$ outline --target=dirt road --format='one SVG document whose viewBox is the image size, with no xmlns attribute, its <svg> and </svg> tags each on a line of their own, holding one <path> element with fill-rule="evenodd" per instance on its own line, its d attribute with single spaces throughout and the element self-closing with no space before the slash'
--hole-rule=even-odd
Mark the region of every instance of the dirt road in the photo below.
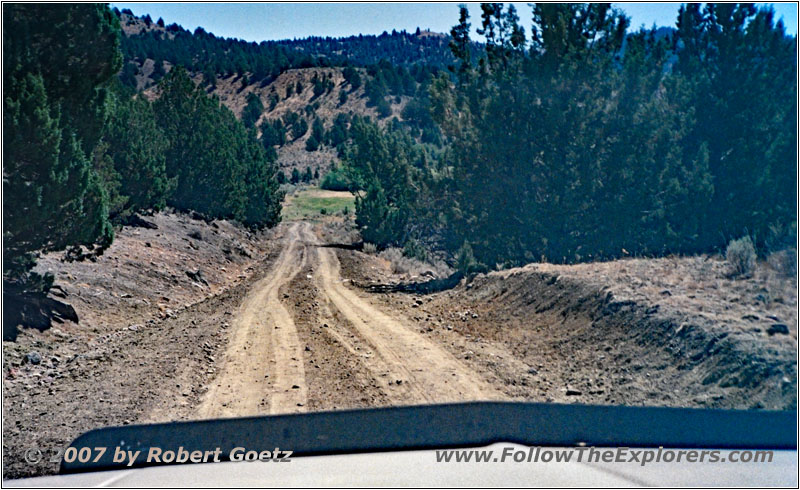
<svg viewBox="0 0 800 490">
<path fill-rule="evenodd" d="M 3 342 L 4 479 L 56 473 L 58 458 L 31 465 L 24 457 L 26 448 L 37 447 L 53 456 L 81 433 L 98 427 L 210 418 L 490 399 L 568 403 L 751 409 L 796 409 L 796 281 L 777 277 L 764 263 L 751 280 L 727 280 L 724 260 L 705 257 L 640 259 L 571 266 L 539 264 L 481 275 L 450 290 L 425 295 L 402 292 L 369 293 L 354 284 L 394 284 L 414 280 L 387 256 L 331 246 L 329 242 L 351 243 L 358 238 L 340 217 L 353 200 L 322 203 L 298 196 L 301 223 L 288 220 L 272 231 L 255 233 L 226 222 L 207 223 L 184 215 L 163 213 L 150 217 L 158 228 L 127 228 L 98 262 L 64 262 L 54 255 L 41 260 L 43 271 L 53 271 L 67 301 L 75 307 L 82 322 L 60 324 L 43 332 L 25 328 L 15 342 Z M 327 210 L 308 217 L 303 214 L 325 206 Z M 765 290 L 774 301 L 764 303 Z M 789 333 L 775 330 L 784 323 Z"/>
<path fill-rule="evenodd" d="M 472 400 L 499 399 L 503 396 L 444 349 L 405 325 L 404 319 L 389 315 L 349 288 L 339 275 L 339 262 L 333 250 L 320 243 L 307 222 L 292 224 L 284 239 L 283 251 L 270 272 L 252 288 L 234 317 L 230 343 L 224 355 L 222 372 L 210 387 L 198 410 L 198 417 L 203 418 L 298 412 L 306 409 L 309 389 L 304 366 L 304 353 L 316 348 L 300 341 L 290 302 L 290 295 L 282 292 L 302 270 L 313 285 L 314 296 L 303 301 L 314 306 L 324 333 L 320 341 L 337 343 L 361 364 L 367 377 L 366 384 L 377 387 L 384 399 L 393 405 Z"/>
</svg>

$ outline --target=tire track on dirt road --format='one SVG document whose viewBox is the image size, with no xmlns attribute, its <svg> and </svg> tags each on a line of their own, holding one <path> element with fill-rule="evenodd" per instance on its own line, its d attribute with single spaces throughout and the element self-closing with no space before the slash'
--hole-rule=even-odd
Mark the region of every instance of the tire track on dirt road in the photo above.
<svg viewBox="0 0 800 490">
<path fill-rule="evenodd" d="M 265 277 L 256 283 L 237 312 L 232 324 L 234 329 L 232 338 L 224 356 L 225 364 L 220 376 L 212 383 L 198 410 L 199 418 L 211 418 L 284 413 L 304 411 L 307 399 L 307 391 L 301 346 L 292 317 L 279 299 L 281 287 L 292 280 L 302 268 L 307 258 L 307 250 L 301 243 L 300 224 L 294 224 L 287 232 L 284 248 L 274 266 Z"/>
<path fill-rule="evenodd" d="M 334 307 L 339 310 L 359 336 L 367 341 L 380 361 L 366 362 L 367 367 L 374 370 L 375 377 L 385 386 L 387 378 L 391 381 L 399 380 L 405 386 L 403 390 L 390 389 L 387 394 L 398 404 L 436 403 L 475 400 L 493 400 L 505 398 L 476 373 L 470 370 L 453 356 L 429 340 L 405 326 L 403 319 L 396 319 L 381 311 L 342 284 L 338 259 L 332 249 L 319 246 L 317 239 L 308 225 L 304 223 L 301 233 L 307 243 L 318 245 L 310 247 L 315 272 L 314 279 L 322 292 Z"/>
</svg>

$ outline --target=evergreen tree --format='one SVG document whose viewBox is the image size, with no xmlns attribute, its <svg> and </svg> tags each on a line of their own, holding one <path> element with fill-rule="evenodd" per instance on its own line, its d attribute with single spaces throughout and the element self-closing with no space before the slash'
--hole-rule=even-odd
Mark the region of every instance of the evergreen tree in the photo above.
<svg viewBox="0 0 800 490">
<path fill-rule="evenodd" d="M 264 111 L 264 107 L 259 97 L 255 94 L 251 92 L 247 97 L 246 101 L 246 105 L 243 110 L 241 119 L 246 128 L 253 128 Z"/>
<path fill-rule="evenodd" d="M 343 70 L 343 75 L 346 82 L 350 84 L 352 91 L 357 89 L 362 85 L 362 80 L 358 70 L 351 66 L 346 66 Z"/>
<path fill-rule="evenodd" d="M 323 126 L 322 120 L 317 116 L 312 123 L 312 136 L 319 142 L 324 141 L 325 135 L 324 124 Z"/>
<path fill-rule="evenodd" d="M 314 135 L 311 135 L 306 141 L 306 146 L 305 144 L 306 151 L 313 152 L 318 150 L 320 145 L 319 141 L 318 141 Z"/>
<path fill-rule="evenodd" d="M 118 20 L 104 4 L 14 4 L 4 6 L 3 24 L 4 132 L 3 204 L 4 208 L 3 245 L 4 250 L 3 271 L 4 284 L 26 282 L 37 252 L 56 250 L 79 244 L 107 246 L 113 237 L 113 231 L 108 221 L 107 194 L 92 166 L 91 157 L 100 139 L 108 112 L 107 102 L 109 81 L 121 68 Z"/>
<path fill-rule="evenodd" d="M 167 175 L 176 181 L 176 187 L 167 203 L 179 209 L 192 209 L 212 217 L 236 219 L 250 226 L 272 226 L 279 221 L 281 196 L 277 189 L 275 154 L 265 152 L 263 145 L 256 141 L 253 132 L 247 130 L 217 98 L 209 98 L 202 89 L 196 86 L 182 67 L 175 67 L 161 83 L 161 95 L 154 104 L 157 124 L 171 144 L 166 152 Z"/>
<path fill-rule="evenodd" d="M 142 97 L 129 98 L 122 94 L 116 94 L 111 117 L 103 139 L 107 142 L 108 148 L 107 152 L 113 163 L 113 173 L 106 173 L 106 189 L 116 189 L 115 193 L 124 198 L 124 203 L 117 199 L 118 205 L 110 207 L 110 217 L 119 221 L 123 220 L 132 212 L 149 209 L 160 210 L 165 206 L 167 197 L 175 184 L 167 177 L 164 153 L 169 145 L 162 132 L 156 125 L 152 104 Z"/>
</svg>

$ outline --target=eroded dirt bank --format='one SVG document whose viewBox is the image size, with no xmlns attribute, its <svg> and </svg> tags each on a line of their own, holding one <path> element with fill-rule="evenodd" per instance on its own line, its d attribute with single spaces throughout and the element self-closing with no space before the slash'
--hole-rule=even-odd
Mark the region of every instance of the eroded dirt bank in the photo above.
<svg viewBox="0 0 800 490">
<path fill-rule="evenodd" d="M 124 228 L 108 251 L 95 262 L 61 262 L 59 253 L 44 257 L 37 268 L 55 273 L 56 283 L 67 294 L 62 300 L 74 306 L 81 323 L 64 322 L 42 332 L 24 328 L 15 342 L 3 341 L 3 431 L 4 479 L 57 472 L 58 464 L 49 460 L 79 434 L 97 427 L 184 418 L 196 407 L 209 380 L 216 376 L 218 349 L 225 346 L 233 314 L 253 284 L 268 270 L 279 249 L 275 246 L 282 230 L 254 234 L 224 221 L 206 223 L 182 214 L 161 214 L 146 218 L 159 228 Z M 24 461 L 25 449 L 40 448 L 46 458 L 36 465 Z"/>
<path fill-rule="evenodd" d="M 474 281 L 444 292 L 423 296 L 401 293 L 372 294 L 386 309 L 411 312 L 420 330 L 480 372 L 485 372 L 506 395 L 519 399 L 576 403 L 676 406 L 749 409 L 795 409 L 797 388 L 797 300 L 795 279 L 781 278 L 763 269 L 753 279 L 727 279 L 725 261 L 708 257 L 687 258 L 639 259 L 573 266 L 539 264 L 478 276 Z M 340 251 L 344 274 L 363 284 L 392 282 L 388 265 L 373 256 L 365 260 L 360 252 Z"/>
</svg>

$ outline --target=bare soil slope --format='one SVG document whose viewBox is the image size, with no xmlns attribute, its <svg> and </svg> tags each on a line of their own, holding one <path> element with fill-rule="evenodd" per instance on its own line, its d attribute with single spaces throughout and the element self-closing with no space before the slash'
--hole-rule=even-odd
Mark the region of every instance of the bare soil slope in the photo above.
<svg viewBox="0 0 800 490">
<path fill-rule="evenodd" d="M 415 311 L 420 328 L 478 370 L 493 373 L 507 395 L 528 400 L 557 402 L 757 409 L 794 409 L 797 402 L 797 300 L 795 280 L 781 277 L 762 263 L 753 279 L 727 279 L 725 262 L 717 257 L 691 257 L 687 258 L 639 259 L 571 266 L 539 264 L 478 276 L 472 283 L 424 297 L 401 293 L 373 294 L 376 301 L 401 311 Z M 394 282 L 388 264 L 374 256 L 366 260 L 360 251 L 340 251 L 345 276 L 367 285 Z"/>
<path fill-rule="evenodd" d="M 195 406 L 208 379 L 216 374 L 215 351 L 227 341 L 226 333 L 233 311 L 264 267 L 274 259 L 272 233 L 254 234 L 221 220 L 208 224 L 183 215 L 159 214 L 149 218 L 159 229 L 124 228 L 110 248 L 95 262 L 61 262 L 61 254 L 49 254 L 40 261 L 38 270 L 54 272 L 57 286 L 67 293 L 62 300 L 74 305 L 81 323 L 66 322 L 43 332 L 24 328 L 15 342 L 3 341 L 3 431 L 4 479 L 56 472 L 58 464 L 49 460 L 79 434 L 97 427 L 167 419 L 178 420 L 182 406 Z M 37 447 L 44 452 L 45 461 L 31 465 L 24 460 L 24 450 Z"/>
</svg>

